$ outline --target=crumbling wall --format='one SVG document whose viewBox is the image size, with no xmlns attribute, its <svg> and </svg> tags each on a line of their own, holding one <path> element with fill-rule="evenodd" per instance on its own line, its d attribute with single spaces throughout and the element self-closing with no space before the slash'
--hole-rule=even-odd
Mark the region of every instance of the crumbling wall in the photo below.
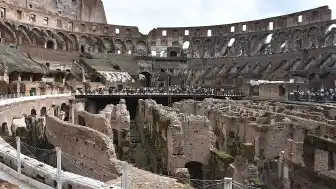
<svg viewBox="0 0 336 189">
<path fill-rule="evenodd" d="M 116 178 L 121 175 L 121 168 L 120 161 L 116 160 L 116 156 L 112 140 L 104 134 L 98 131 L 88 127 L 77 125 L 71 124 L 63 121 L 53 116 L 47 116 L 46 120 L 47 124 L 46 133 L 47 140 L 53 145 L 61 148 L 63 153 L 65 153 L 70 156 L 85 160 L 88 162 L 95 162 L 88 165 L 85 161 L 78 165 L 84 170 L 93 178 L 104 181 L 107 181 Z M 101 170 L 101 167 L 104 167 L 105 172 Z"/>
<path fill-rule="evenodd" d="M 208 164 L 211 157 L 211 150 L 214 144 L 214 136 L 211 124 L 205 116 L 199 116 L 190 114 L 180 113 L 178 109 L 166 107 L 158 104 L 152 100 L 139 100 L 137 119 L 139 124 L 141 124 L 143 128 L 149 130 L 149 137 L 154 139 L 156 146 L 159 145 L 158 148 L 162 149 L 164 155 L 166 148 L 167 155 L 163 157 L 166 161 L 164 166 L 167 166 L 169 174 L 181 174 L 175 172 L 178 170 L 182 171 L 182 169 L 189 162 L 197 162 L 201 163 L 206 167 Z"/>
<path fill-rule="evenodd" d="M 77 124 L 91 128 L 96 130 L 107 135 L 113 135 L 112 128 L 108 119 L 106 119 L 105 115 L 99 114 L 93 114 L 86 111 L 75 111 L 75 124 Z M 84 124 L 81 120 L 79 119 L 83 119 L 84 120 Z"/>
<path fill-rule="evenodd" d="M 183 132 L 184 146 L 183 145 L 184 150 L 184 154 L 186 163 L 192 161 L 200 162 L 204 165 L 207 165 L 211 154 L 210 150 L 214 147 L 215 137 L 209 120 L 205 116 L 193 115 L 179 114 L 179 119 L 182 125 Z"/>
</svg>

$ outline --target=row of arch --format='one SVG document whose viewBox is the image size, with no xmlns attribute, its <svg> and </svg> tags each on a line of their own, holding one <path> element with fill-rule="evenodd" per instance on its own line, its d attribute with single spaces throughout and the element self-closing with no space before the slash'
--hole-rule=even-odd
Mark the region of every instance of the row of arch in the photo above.
<svg viewBox="0 0 336 189">
<path fill-rule="evenodd" d="M 67 121 L 69 121 L 70 106 L 65 103 L 62 103 L 59 110 L 61 111 L 59 112 L 58 111 L 58 110 L 55 105 L 53 105 L 49 108 L 53 108 L 54 110 L 55 111 L 51 112 L 48 113 L 52 113 L 54 116 L 61 116 L 62 120 Z M 30 116 L 35 117 L 46 117 L 46 115 L 47 115 L 49 110 L 48 109 L 47 107 L 43 106 L 37 113 L 37 110 L 35 108 L 31 109 L 29 114 L 28 115 L 28 116 L 24 114 L 23 113 L 22 118 L 26 118 Z M 11 123 L 3 122 L 1 128 L 1 134 L 7 134 L 11 133 L 15 135 L 16 132 L 12 126 L 14 125 Z M 11 117 L 12 123 L 13 121 L 15 119 L 17 119 L 17 117 L 13 117 L 12 119 Z M 60 113 L 62 114 L 60 115 L 59 113 Z M 10 130 L 11 132 L 8 131 Z"/>
<path fill-rule="evenodd" d="M 191 46 L 190 56 L 195 58 L 206 57 L 204 58 L 213 57 L 228 56 L 231 50 L 233 55 L 250 55 L 252 56 L 262 52 L 267 53 L 266 51 L 279 53 L 289 51 L 295 51 L 304 48 L 317 48 L 320 46 L 332 46 L 336 45 L 336 24 L 332 24 L 325 27 L 325 30 L 322 30 L 315 26 L 310 28 L 305 31 L 301 29 L 297 29 L 290 31 L 281 31 L 275 34 L 271 33 L 259 34 L 252 34 L 250 37 L 244 36 L 237 38 L 234 35 L 230 38 L 226 37 L 218 38 L 208 38 L 204 40 L 198 39 L 193 40 Z M 234 47 L 234 49 L 229 49 L 230 47 Z M 320 40 L 322 35 L 323 41 Z"/>
<path fill-rule="evenodd" d="M 62 31 L 58 31 L 54 32 L 50 30 L 42 30 L 35 28 L 30 29 L 23 25 L 16 26 L 8 22 L 0 22 L 1 37 L 5 39 L 6 42 L 18 44 L 33 44 L 41 47 L 53 49 L 58 49 L 66 51 L 104 52 L 104 51 L 123 54 L 128 53 L 144 55 L 148 55 L 147 54 L 149 50 L 146 40 L 139 40 L 135 41 L 127 38 L 124 42 L 122 39 L 113 39 L 109 37 L 101 37 L 86 35 L 77 35 L 72 33 L 68 34 Z"/>
</svg>

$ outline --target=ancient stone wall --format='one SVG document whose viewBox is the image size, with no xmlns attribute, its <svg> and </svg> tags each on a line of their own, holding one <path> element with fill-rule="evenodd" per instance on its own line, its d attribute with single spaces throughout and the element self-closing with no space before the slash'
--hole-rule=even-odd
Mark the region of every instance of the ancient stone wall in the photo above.
<svg viewBox="0 0 336 189">
<path fill-rule="evenodd" d="M 211 157 L 211 150 L 214 144 L 214 135 L 209 120 L 204 116 L 200 116 L 182 113 L 175 109 L 156 104 L 156 102 L 151 100 L 139 100 L 138 113 L 137 117 L 140 127 L 150 131 L 149 137 L 154 139 L 156 145 L 163 150 L 164 157 L 163 166 L 168 166 L 168 174 L 178 174 L 176 172 L 177 168 L 184 168 L 188 162 L 198 162 L 202 164 L 206 167 Z"/>
<path fill-rule="evenodd" d="M 21 118 L 25 115 L 30 115 L 34 114 L 38 116 L 44 116 L 47 112 L 53 115 L 57 112 L 59 107 L 63 104 L 69 104 L 69 97 L 59 97 L 57 98 L 48 98 L 39 100 L 35 100 L 15 103 L 10 105 L 1 107 L 0 114 L 0 118 L 2 121 L 3 132 L 4 132 L 8 135 L 12 135 L 13 131 L 11 127 L 12 126 L 13 118 Z"/>
<path fill-rule="evenodd" d="M 70 156 L 79 158 L 84 160 L 83 164 L 80 164 L 81 168 L 86 171 L 93 178 L 100 180 L 105 181 L 117 178 L 121 173 L 121 166 L 119 161 L 115 159 L 116 157 L 113 142 L 109 137 L 102 133 L 98 131 L 91 128 L 78 125 L 71 124 L 63 121 L 53 116 L 47 115 L 47 126 L 46 130 L 47 136 L 48 141 L 55 146 L 60 147 L 62 151 Z M 96 162 L 88 165 L 85 161 L 90 162 Z M 103 172 L 101 167 L 105 167 Z"/>
<path fill-rule="evenodd" d="M 112 128 L 108 119 L 106 119 L 105 115 L 99 114 L 92 114 L 86 111 L 75 111 L 75 124 L 85 126 L 91 128 L 107 135 L 113 135 Z"/>
<path fill-rule="evenodd" d="M 295 188 L 298 183 L 289 184 L 291 179 L 287 172 L 291 175 L 289 162 L 302 167 L 301 169 L 314 170 L 330 177 L 330 166 L 334 163 L 330 163 L 328 167 L 326 162 L 335 161 L 330 159 L 331 156 L 329 151 L 334 148 L 329 146 L 334 138 L 335 134 L 333 117 L 333 107 L 328 106 L 318 107 L 311 105 L 299 105 L 278 103 L 261 101 L 259 102 L 219 100 L 207 99 L 201 102 L 191 100 L 174 103 L 173 107 L 178 109 L 182 112 L 196 112 L 197 114 L 206 116 L 212 124 L 216 138 L 216 148 L 222 156 L 228 157 L 228 154 L 234 157 L 234 161 L 228 170 L 226 165 L 221 166 L 221 172 L 233 177 L 237 181 L 245 182 L 247 180 L 274 186 L 274 182 L 286 186 L 290 186 Z M 307 137 L 308 133 L 329 138 L 328 146 L 318 143 L 324 149 L 317 149 L 307 142 Z M 277 168 L 268 167 L 275 162 L 280 162 Z M 263 181 L 258 178 L 265 173 Z M 285 176 L 284 181 L 278 174 Z M 299 177 L 295 176 L 294 180 L 298 181 Z M 299 185 L 306 187 L 308 183 Z M 273 176 L 269 175 L 274 173 L 278 175 Z M 284 161 L 279 157 L 285 157 Z M 307 177 L 301 179 L 307 181 Z M 317 138 L 311 141 L 317 141 Z"/>
</svg>

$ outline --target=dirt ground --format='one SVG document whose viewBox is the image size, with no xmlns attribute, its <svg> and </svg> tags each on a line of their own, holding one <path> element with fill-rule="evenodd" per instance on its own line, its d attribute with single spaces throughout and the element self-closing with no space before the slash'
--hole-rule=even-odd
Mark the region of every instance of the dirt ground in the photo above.
<svg viewBox="0 0 336 189">
<path fill-rule="evenodd" d="M 19 187 L 10 183 L 6 181 L 0 180 L 0 189 L 21 189 Z"/>
</svg>

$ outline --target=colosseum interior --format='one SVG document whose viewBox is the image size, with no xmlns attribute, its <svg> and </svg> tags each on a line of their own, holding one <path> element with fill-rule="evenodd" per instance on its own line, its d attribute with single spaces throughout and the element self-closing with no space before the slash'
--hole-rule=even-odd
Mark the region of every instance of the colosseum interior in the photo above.
<svg viewBox="0 0 336 189">
<path fill-rule="evenodd" d="M 141 33 L 138 27 L 108 24 L 102 0 L 0 0 L 0 118 L 1 122 L 0 143 L 0 171 L 10 172 L 17 171 L 20 175 L 40 183 L 33 185 L 39 189 L 57 188 L 70 189 L 94 189 L 98 188 L 133 189 L 211 189 L 226 188 L 225 178 L 232 178 L 233 188 L 286 189 L 336 189 L 336 20 L 332 20 L 332 11 L 326 6 L 265 19 L 213 26 L 153 28 L 148 34 Z"/>
</svg>

